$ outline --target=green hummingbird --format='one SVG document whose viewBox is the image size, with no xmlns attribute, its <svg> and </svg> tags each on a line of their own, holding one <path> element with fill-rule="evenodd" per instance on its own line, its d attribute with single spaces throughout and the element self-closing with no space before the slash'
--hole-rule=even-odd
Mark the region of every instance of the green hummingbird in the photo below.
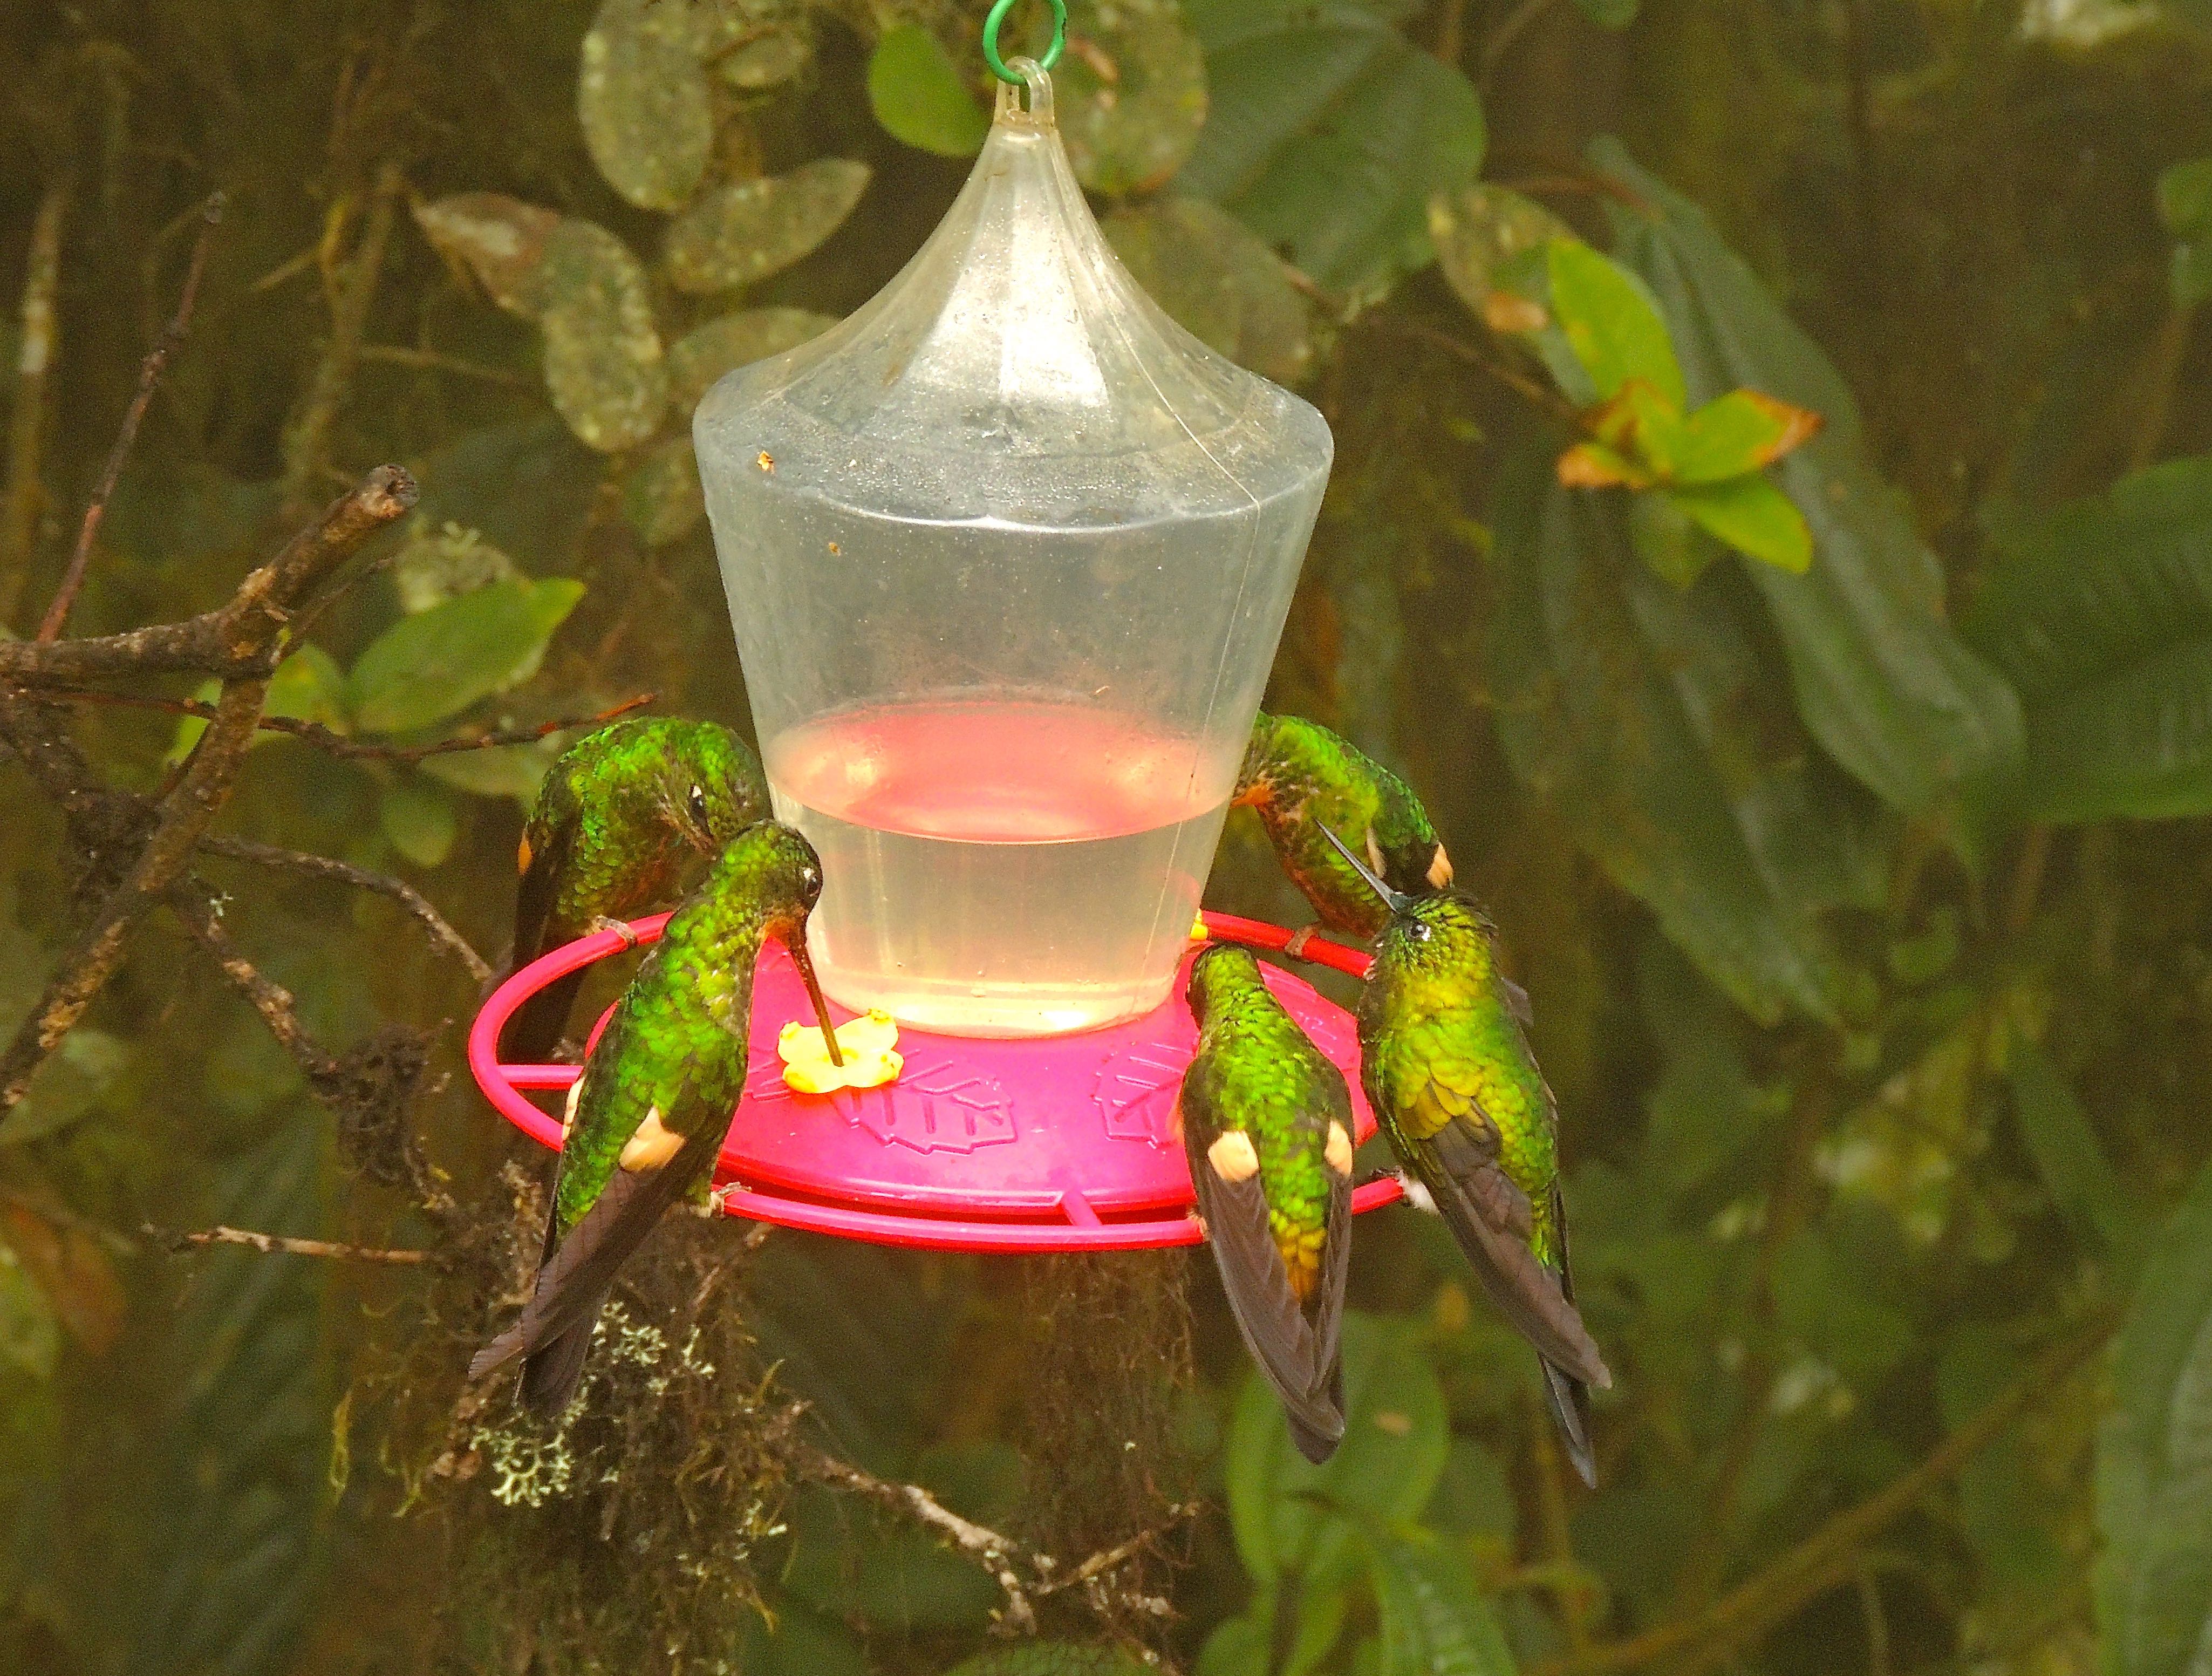
<svg viewBox="0 0 2212 1676">
<path fill-rule="evenodd" d="M 1340 1332 L 1350 1246 L 1352 1114 L 1345 1079 L 1266 987 L 1253 954 L 1242 948 L 1216 942 L 1194 961 L 1185 994 L 1200 1030 L 1196 1054 L 1183 1076 L 1176 1110 L 1200 1216 L 1243 1341 L 1282 1402 L 1293 1439 L 1304 1457 L 1317 1464 L 1330 1458 L 1345 1432 Z"/>
<path fill-rule="evenodd" d="M 1612 1378 L 1575 1305 L 1558 1157 L 1556 1103 L 1526 1042 L 1527 1003 L 1498 972 L 1492 926 L 1474 900 L 1454 890 L 1409 897 L 1384 883 L 1331 833 L 1329 840 L 1389 912 L 1358 1006 L 1364 1088 L 1400 1165 L 1409 1198 L 1441 1215 L 1495 1306 L 1540 1354 L 1548 1403 L 1579 1476 L 1595 1486 L 1595 1460 L 1589 1434 L 1589 1387 L 1607 1388 Z"/>
<path fill-rule="evenodd" d="M 1414 894 L 1447 888 L 1454 877 L 1449 857 L 1419 798 L 1402 779 L 1319 723 L 1300 716 L 1258 715 L 1231 801 L 1255 808 L 1284 871 L 1309 899 L 1322 925 L 1364 939 L 1379 934 L 1389 915 L 1323 840 L 1324 832 L 1340 833 L 1357 850 L 1364 850 L 1373 872 L 1401 893 Z M 1314 928 L 1299 931 L 1287 952 L 1297 958 Z"/>
<path fill-rule="evenodd" d="M 715 1160 L 745 1081 L 755 962 L 766 936 L 781 940 L 796 964 L 836 1063 L 843 1062 L 805 944 L 805 923 L 823 883 L 817 856 L 805 838 L 790 827 L 763 821 L 738 834 L 674 915 L 629 986 L 570 1094 L 563 1142 L 541 1262 L 522 1316 L 476 1356 L 469 1370 L 472 1380 L 523 1354 L 522 1399 L 546 1418 L 561 1414 L 574 1394 L 597 1319 L 617 1270 L 679 1198 L 704 1203 Z"/>
<path fill-rule="evenodd" d="M 769 799 L 758 759 L 740 737 L 720 724 L 676 718 L 621 721 L 578 739 L 554 764 L 543 783 L 520 842 L 514 951 L 516 969 L 565 942 L 611 924 L 628 936 L 626 919 L 674 899 L 690 862 L 714 856 L 743 829 L 767 816 Z M 582 970 L 550 982 L 519 1008 L 502 1033 L 501 1051 L 512 1063 L 543 1062 L 565 1031 Z"/>
</svg>

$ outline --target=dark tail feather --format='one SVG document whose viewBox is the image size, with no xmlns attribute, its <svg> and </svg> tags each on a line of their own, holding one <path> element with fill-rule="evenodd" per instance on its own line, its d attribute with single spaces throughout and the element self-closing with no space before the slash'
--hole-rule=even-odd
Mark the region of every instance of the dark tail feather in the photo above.
<svg viewBox="0 0 2212 1676">
<path fill-rule="evenodd" d="M 524 1358 L 520 1386 L 521 1400 L 531 1411 L 544 1420 L 555 1420 L 568 1409 L 581 1378 L 587 1353 L 606 1295 L 603 1291 L 583 1319 Z"/>
<path fill-rule="evenodd" d="M 514 1012 L 501 1033 L 499 1053 L 508 1063 L 544 1063 L 565 1033 L 576 995 L 585 978 L 582 970 L 556 978 L 530 997 Z"/>
<path fill-rule="evenodd" d="M 1548 1407 L 1558 1427 L 1570 1461 L 1586 1486 L 1593 1490 L 1596 1487 L 1595 1462 L 1589 1429 L 1590 1409 L 1588 1386 L 1540 1357 Z"/>
</svg>

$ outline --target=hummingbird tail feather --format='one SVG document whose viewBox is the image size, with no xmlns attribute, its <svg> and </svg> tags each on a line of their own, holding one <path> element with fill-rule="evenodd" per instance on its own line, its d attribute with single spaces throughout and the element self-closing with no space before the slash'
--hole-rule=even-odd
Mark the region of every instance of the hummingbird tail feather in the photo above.
<svg viewBox="0 0 2212 1676">
<path fill-rule="evenodd" d="M 1540 1362 L 1547 1405 L 1559 1432 L 1570 1461 L 1587 1488 L 1596 1488 L 1595 1459 L 1589 1432 L 1589 1401 L 1588 1387 L 1546 1360 Z"/>
<path fill-rule="evenodd" d="M 1576 1379 L 1602 1387 L 1612 1380 L 1601 1356 L 1556 1276 L 1541 1263 L 1522 1234 L 1512 1228 L 1496 1225 L 1485 1210 L 1506 1196 L 1476 1192 L 1448 1172 L 1423 1172 L 1439 1210 L 1491 1299 L 1511 1324 L 1543 1356 Z"/>
<path fill-rule="evenodd" d="M 554 979 L 528 998 L 516 1010 L 501 1033 L 498 1051 L 509 1063 L 544 1063 L 566 1030 L 574 1000 L 585 976 L 581 970 Z M 525 963 L 518 954 L 518 966 Z"/>
<path fill-rule="evenodd" d="M 580 1383 L 599 1312 L 606 1299 L 603 1291 L 586 1318 L 525 1356 L 520 1383 L 520 1397 L 526 1409 L 543 1419 L 554 1420 L 567 1410 Z"/>
</svg>

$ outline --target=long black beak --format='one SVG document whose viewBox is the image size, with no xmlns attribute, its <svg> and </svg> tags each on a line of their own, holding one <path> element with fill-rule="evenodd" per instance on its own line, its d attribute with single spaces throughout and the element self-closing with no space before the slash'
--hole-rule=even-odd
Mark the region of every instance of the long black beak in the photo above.
<svg viewBox="0 0 2212 1676">
<path fill-rule="evenodd" d="M 841 1067 L 844 1064 L 840 1045 L 805 942 L 803 921 L 796 931 L 784 939 L 823 1033 L 828 1055 L 832 1064 Z"/>
<path fill-rule="evenodd" d="M 1406 912 L 1412 906 L 1412 899 L 1389 887 L 1325 823 L 1319 826 L 1323 835 L 1394 916 Z"/>
</svg>

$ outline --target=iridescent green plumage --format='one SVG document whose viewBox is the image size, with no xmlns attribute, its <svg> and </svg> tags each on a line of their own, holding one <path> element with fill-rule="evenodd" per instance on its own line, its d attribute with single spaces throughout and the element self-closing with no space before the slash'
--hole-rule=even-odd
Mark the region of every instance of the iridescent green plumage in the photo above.
<svg viewBox="0 0 2212 1676">
<path fill-rule="evenodd" d="M 1261 714 L 1257 717 L 1232 801 L 1256 808 L 1282 868 L 1309 899 L 1322 925 L 1364 938 L 1377 935 L 1389 917 L 1383 907 L 1327 842 L 1324 828 L 1338 833 L 1392 888 L 1412 895 L 1449 886 L 1453 875 L 1449 856 L 1418 797 L 1404 781 L 1328 729 L 1303 717 Z"/>
<path fill-rule="evenodd" d="M 1294 1440 L 1310 1460 L 1328 1460 L 1345 1432 L 1339 1335 L 1351 1234 L 1352 1111 L 1345 1079 L 1267 989 L 1254 956 L 1242 948 L 1214 944 L 1194 962 L 1186 995 L 1200 1027 L 1197 1051 L 1183 1078 L 1177 1111 L 1191 1174 L 1224 1289 L 1245 1343 L 1281 1399 Z"/>
<path fill-rule="evenodd" d="M 586 934 L 600 919 L 625 920 L 673 899 L 691 862 L 708 857 L 769 812 L 768 793 L 757 759 L 738 735 L 721 725 L 672 717 L 622 721 L 584 736 L 561 755 L 542 785 L 520 844 L 514 962 L 518 968 L 561 944 Z M 581 973 L 549 984 L 514 1015 L 503 1036 L 502 1051 L 510 1060 L 528 1063 L 545 1058 L 563 1033 Z"/>
<path fill-rule="evenodd" d="M 826 1033 L 830 1023 L 805 952 L 805 922 L 822 887 L 819 864 L 807 840 L 788 827 L 764 821 L 744 831 L 725 849 L 703 883 L 674 914 L 623 996 L 574 1088 L 540 1270 L 521 1319 L 476 1357 L 471 1376 L 479 1376 L 518 1353 L 525 1354 L 524 1399 L 541 1414 L 558 1414 L 572 1396 L 600 1307 L 616 1270 L 678 1198 L 702 1197 L 745 1079 L 754 967 L 764 937 L 781 938 L 799 962 Z"/>
<path fill-rule="evenodd" d="M 1594 1483 L 1586 1387 L 1608 1387 L 1611 1376 L 1575 1308 L 1558 1160 L 1556 1104 L 1526 1041 L 1526 997 L 1498 972 L 1492 927 L 1474 900 L 1455 891 L 1403 897 L 1370 880 L 1368 886 L 1391 910 L 1358 1003 L 1363 1086 L 1398 1161 L 1443 1218 L 1492 1301 L 1542 1357 L 1548 1399 L 1579 1473 Z"/>
</svg>

